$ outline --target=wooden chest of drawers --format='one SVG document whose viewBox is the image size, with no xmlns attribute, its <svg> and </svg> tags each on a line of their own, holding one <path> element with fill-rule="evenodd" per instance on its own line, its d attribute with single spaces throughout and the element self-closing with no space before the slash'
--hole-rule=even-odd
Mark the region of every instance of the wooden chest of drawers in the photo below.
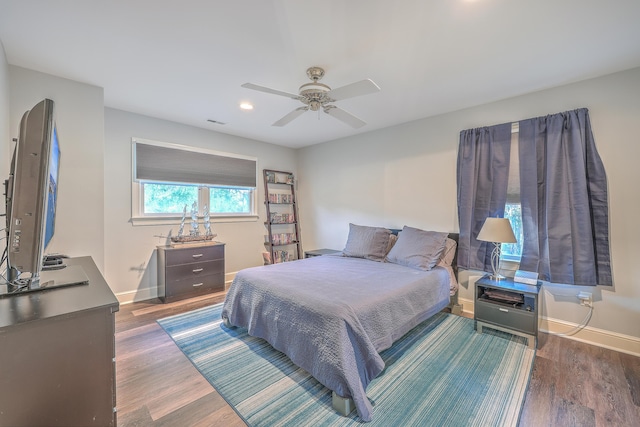
<svg viewBox="0 0 640 427">
<path fill-rule="evenodd" d="M 199 245 L 187 245 L 182 247 L 158 246 L 158 297 L 164 302 L 170 302 L 181 299 L 188 298 L 212 292 L 225 291 L 225 277 L 224 244 L 219 242 L 205 243 Z"/>
</svg>

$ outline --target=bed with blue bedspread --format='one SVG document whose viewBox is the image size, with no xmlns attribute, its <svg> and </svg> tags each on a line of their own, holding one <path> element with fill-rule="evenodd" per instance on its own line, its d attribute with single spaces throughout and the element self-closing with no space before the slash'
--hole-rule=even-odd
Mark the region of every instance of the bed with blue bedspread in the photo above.
<svg viewBox="0 0 640 427">
<path fill-rule="evenodd" d="M 374 409 L 366 395 L 367 386 L 385 367 L 379 353 L 420 323 L 449 305 L 455 263 L 437 263 L 427 270 L 388 261 L 394 258 L 375 260 L 354 256 L 343 256 L 350 253 L 348 241 L 344 253 L 336 256 L 321 256 L 279 264 L 249 268 L 238 272 L 227 294 L 222 313 L 225 323 L 230 326 L 246 328 L 250 335 L 262 338 L 341 397 L 352 399 L 359 416 L 364 421 L 371 421 Z M 445 249 L 444 245 L 437 255 L 441 260 Z"/>
</svg>

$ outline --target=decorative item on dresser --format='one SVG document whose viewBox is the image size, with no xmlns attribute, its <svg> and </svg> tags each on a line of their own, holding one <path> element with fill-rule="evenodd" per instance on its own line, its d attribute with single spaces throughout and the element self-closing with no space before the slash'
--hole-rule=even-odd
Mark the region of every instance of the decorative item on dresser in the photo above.
<svg viewBox="0 0 640 427">
<path fill-rule="evenodd" d="M 224 243 L 218 242 L 207 242 L 195 244 L 181 244 L 166 246 L 158 246 L 158 297 L 164 302 L 170 302 L 181 299 L 188 298 L 212 292 L 225 291 L 225 274 Z"/>
<path fill-rule="evenodd" d="M 474 319 L 476 323 L 476 330 L 481 334 L 483 327 L 487 327 L 521 336 L 527 338 L 529 347 L 536 348 L 538 331 L 538 304 L 539 286 L 515 282 L 510 278 L 495 280 L 490 275 L 486 275 L 475 282 L 474 309 Z"/>
<path fill-rule="evenodd" d="M 303 258 L 301 243 L 296 200 L 294 174 L 287 172 L 263 169 L 265 196 L 266 218 L 265 224 L 267 231 L 264 242 L 266 250 L 263 256 L 265 264 L 274 264 Z"/>
</svg>

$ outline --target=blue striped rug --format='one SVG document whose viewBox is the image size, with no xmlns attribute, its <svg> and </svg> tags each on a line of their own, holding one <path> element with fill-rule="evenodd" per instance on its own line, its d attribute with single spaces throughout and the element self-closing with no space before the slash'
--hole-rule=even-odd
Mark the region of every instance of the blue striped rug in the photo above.
<svg viewBox="0 0 640 427">
<path fill-rule="evenodd" d="M 522 338 L 484 328 L 487 333 L 477 334 L 473 328 L 473 320 L 445 313 L 438 313 L 412 330 L 389 349 L 381 352 L 387 368 L 368 386 L 367 395 L 374 405 L 374 416 L 370 426 L 512 426 L 517 424 L 532 368 L 535 351 L 528 348 Z M 343 426 L 362 425 L 355 411 L 348 417 L 342 417 L 333 410 L 330 391 L 263 340 L 249 336 L 244 328 L 228 329 L 220 323 L 221 304 L 158 320 L 158 322 L 192 363 L 250 426 Z"/>
</svg>

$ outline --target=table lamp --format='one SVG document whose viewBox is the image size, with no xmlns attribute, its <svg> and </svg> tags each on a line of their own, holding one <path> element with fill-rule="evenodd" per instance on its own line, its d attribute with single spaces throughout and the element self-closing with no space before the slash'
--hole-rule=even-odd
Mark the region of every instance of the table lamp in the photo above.
<svg viewBox="0 0 640 427">
<path fill-rule="evenodd" d="M 485 221 L 477 237 L 477 240 L 491 242 L 495 245 L 491 256 L 491 263 L 493 271 L 492 280 L 502 280 L 506 277 L 500 274 L 499 273 L 500 268 L 501 246 L 502 243 L 517 243 L 516 239 L 508 218 L 496 218 L 488 217 Z"/>
</svg>

